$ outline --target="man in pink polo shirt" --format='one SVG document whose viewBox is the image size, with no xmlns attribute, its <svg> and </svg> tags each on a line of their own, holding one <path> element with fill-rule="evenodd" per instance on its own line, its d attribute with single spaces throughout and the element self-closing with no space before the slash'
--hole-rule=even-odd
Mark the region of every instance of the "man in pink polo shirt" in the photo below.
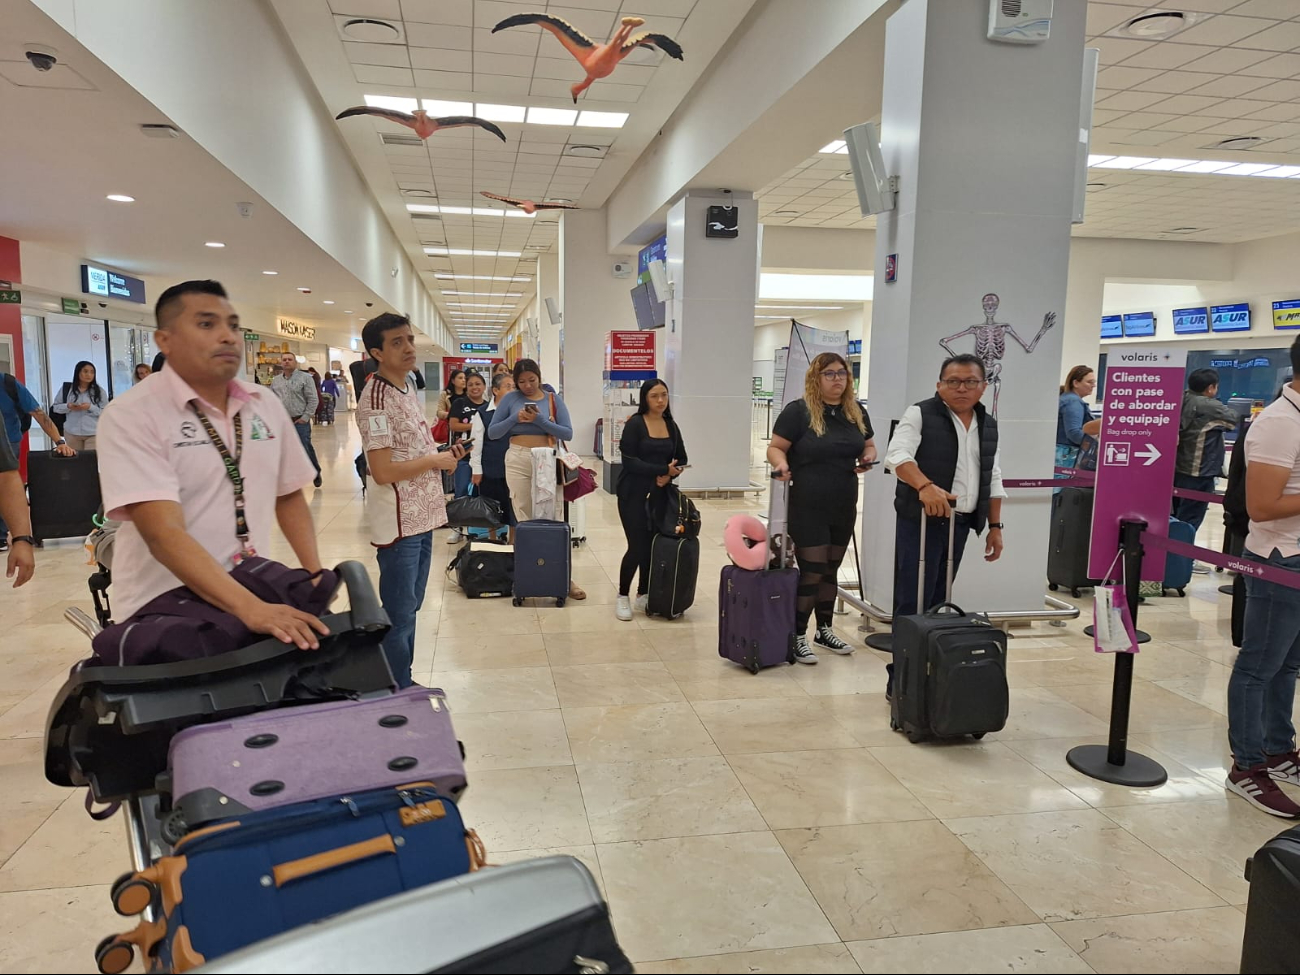
<svg viewBox="0 0 1300 975">
<path fill-rule="evenodd" d="M 228 572 L 241 558 L 270 551 L 272 524 L 277 522 L 305 570 L 315 573 L 321 569 L 313 521 L 302 490 L 316 476 L 282 404 L 270 390 L 234 379 L 243 365 L 243 340 L 237 315 L 218 281 L 185 281 L 166 290 L 156 304 L 157 340 L 167 366 L 115 399 L 100 418 L 98 464 L 107 517 L 123 521 L 115 542 L 113 585 L 116 616 L 123 620 L 166 591 L 184 584 L 215 606 L 238 617 L 253 632 L 267 634 L 305 649 L 319 647 L 317 635 L 329 632 L 319 619 L 289 606 L 262 602 L 232 579 Z"/>
</svg>

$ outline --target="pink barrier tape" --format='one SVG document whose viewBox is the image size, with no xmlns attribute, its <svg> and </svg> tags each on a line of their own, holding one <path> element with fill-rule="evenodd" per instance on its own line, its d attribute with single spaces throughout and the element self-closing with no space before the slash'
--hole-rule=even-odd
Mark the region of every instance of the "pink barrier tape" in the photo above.
<svg viewBox="0 0 1300 975">
<path fill-rule="evenodd" d="M 1203 492 L 1190 489 L 1178 488 L 1174 488 L 1172 493 L 1176 497 L 1215 504 L 1224 504 L 1224 496 L 1219 494 Z"/>
<path fill-rule="evenodd" d="M 1152 548 L 1188 558 L 1195 559 L 1252 577 L 1294 589 L 1300 589 L 1300 573 L 1250 559 L 1230 556 L 1171 539 L 1144 532 L 1141 537 L 1143 544 Z"/>
</svg>

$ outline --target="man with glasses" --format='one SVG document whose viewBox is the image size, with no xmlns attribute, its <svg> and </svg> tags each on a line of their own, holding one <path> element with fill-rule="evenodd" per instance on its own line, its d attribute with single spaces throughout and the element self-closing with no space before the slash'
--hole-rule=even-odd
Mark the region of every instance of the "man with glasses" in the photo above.
<svg viewBox="0 0 1300 975">
<path fill-rule="evenodd" d="M 975 354 L 948 357 L 942 364 L 935 397 L 907 408 L 899 422 L 888 447 L 885 464 L 897 474 L 895 507 L 897 516 L 894 617 L 912 615 L 945 601 L 949 518 L 955 520 L 952 560 L 955 578 L 971 529 L 979 534 L 988 527 L 984 560 L 994 562 L 1003 554 L 1001 507 L 1006 494 L 1000 471 L 997 422 L 980 401 L 987 384 L 983 359 Z M 926 535 L 924 601 L 917 605 L 921 512 L 930 517 Z"/>
</svg>

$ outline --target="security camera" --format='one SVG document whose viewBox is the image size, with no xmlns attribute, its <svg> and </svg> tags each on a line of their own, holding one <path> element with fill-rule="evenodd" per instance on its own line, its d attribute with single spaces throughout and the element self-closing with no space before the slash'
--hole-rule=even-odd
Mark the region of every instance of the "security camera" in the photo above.
<svg viewBox="0 0 1300 975">
<path fill-rule="evenodd" d="M 373 302 L 366 301 L 365 304 L 366 307 L 373 307 Z"/>
<path fill-rule="evenodd" d="M 25 56 L 36 70 L 43 72 L 49 72 L 57 63 L 58 59 L 53 49 L 38 45 L 31 45 L 25 52 Z"/>
<path fill-rule="evenodd" d="M 106 303 L 104 302 L 98 302 L 98 306 L 101 308 L 106 308 L 108 307 Z"/>
</svg>

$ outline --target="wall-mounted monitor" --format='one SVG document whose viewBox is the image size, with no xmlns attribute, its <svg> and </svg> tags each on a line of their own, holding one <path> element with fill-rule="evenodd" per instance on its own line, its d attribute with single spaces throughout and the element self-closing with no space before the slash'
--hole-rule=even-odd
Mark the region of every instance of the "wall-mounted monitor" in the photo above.
<svg viewBox="0 0 1300 975">
<path fill-rule="evenodd" d="M 651 284 L 641 283 L 631 289 L 631 296 L 637 323 L 638 329 L 645 330 L 663 327 L 666 319 L 666 310 L 663 302 L 656 301 Z"/>
<path fill-rule="evenodd" d="M 140 279 L 92 265 L 81 265 L 81 277 L 82 291 L 87 294 L 120 299 L 141 304 L 146 302 L 144 281 Z"/>
<path fill-rule="evenodd" d="M 1211 329 L 1215 332 L 1234 332 L 1249 331 L 1251 326 L 1249 304 L 1245 302 L 1225 305 L 1211 306 L 1209 310 Z"/>
<path fill-rule="evenodd" d="M 1282 300 L 1272 302 L 1272 312 L 1274 328 L 1280 330 L 1300 330 L 1300 300 Z"/>
<path fill-rule="evenodd" d="M 1121 315 L 1108 315 L 1101 318 L 1101 336 L 1102 340 L 1109 339 L 1123 338 L 1123 319 Z"/>
<path fill-rule="evenodd" d="M 1155 317 L 1153 312 L 1142 312 L 1140 313 L 1130 313 L 1122 315 L 1122 326 L 1125 337 L 1151 337 L 1155 335 Z"/>
<path fill-rule="evenodd" d="M 1174 309 L 1173 314 L 1173 324 L 1175 335 L 1186 335 L 1208 333 L 1209 329 L 1209 319 L 1207 306 L 1194 308 Z"/>
</svg>

